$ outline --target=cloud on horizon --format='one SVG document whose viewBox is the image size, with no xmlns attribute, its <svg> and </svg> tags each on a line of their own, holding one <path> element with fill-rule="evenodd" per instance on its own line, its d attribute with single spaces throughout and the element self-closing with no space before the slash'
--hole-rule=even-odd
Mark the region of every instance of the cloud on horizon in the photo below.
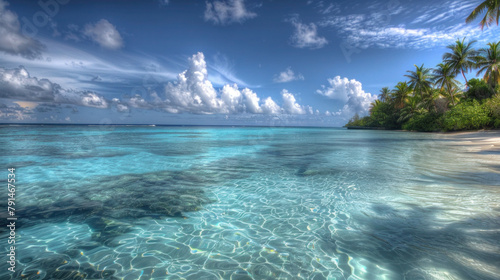
<svg viewBox="0 0 500 280">
<path fill-rule="evenodd" d="M 289 92 L 285 89 L 283 89 L 281 93 L 282 94 L 283 102 L 283 108 L 286 113 L 290 114 L 294 114 L 301 115 L 306 113 L 306 111 L 303 106 L 302 106 L 297 103 L 295 98 L 293 94 Z M 308 111 L 312 114 L 312 108 Z"/>
<path fill-rule="evenodd" d="M 248 88 L 240 89 L 237 84 L 227 84 L 217 90 L 208 79 L 207 65 L 203 53 L 197 53 L 190 58 L 188 69 L 179 74 L 176 81 L 163 84 L 163 89 L 159 92 L 152 90 L 141 95 L 137 94 L 120 98 L 107 99 L 103 96 L 94 92 L 64 88 L 48 79 L 34 77 L 22 66 L 12 69 L 0 68 L 0 98 L 16 102 L 20 101 L 44 104 L 44 110 L 49 109 L 48 104 L 58 105 L 65 104 L 97 108 L 102 109 L 112 108 L 121 113 L 129 113 L 131 108 L 140 109 L 165 111 L 171 113 L 216 114 L 251 114 L 270 115 L 287 114 L 296 115 L 314 111 L 308 106 L 302 106 L 298 104 L 293 94 L 284 89 L 281 94 L 283 103 L 282 109 L 270 96 L 262 100 L 255 92 Z M 9 107 L 9 116 L 13 116 L 18 109 Z"/>
<path fill-rule="evenodd" d="M 280 108 L 272 98 L 268 97 L 262 102 L 256 93 L 247 88 L 239 89 L 237 84 L 226 84 L 220 90 L 216 90 L 208 78 L 207 66 L 204 55 L 200 52 L 192 56 L 189 60 L 189 68 L 178 75 L 177 81 L 166 84 L 163 91 L 160 96 L 154 92 L 153 96 L 152 107 L 159 108 L 171 113 L 178 113 L 185 112 L 197 114 L 237 114 L 241 113 L 262 114 L 278 114 L 282 113 L 295 114 L 299 112 L 292 107 Z M 285 106 L 292 100 L 296 100 L 290 92 L 285 95 L 282 95 Z M 298 104 L 294 103 L 295 105 L 301 107 Z"/>
<path fill-rule="evenodd" d="M 328 79 L 329 86 L 322 85 L 321 89 L 317 89 L 317 93 L 327 97 L 345 102 L 343 108 L 337 112 L 330 113 L 336 115 L 340 115 L 348 118 L 352 117 L 356 113 L 363 116 L 369 114 L 370 104 L 378 98 L 377 95 L 373 95 L 364 91 L 360 82 L 354 79 L 341 78 L 339 75 L 331 79 Z"/>
<path fill-rule="evenodd" d="M 18 101 L 47 102 L 62 104 L 68 104 L 98 108 L 108 108 L 108 103 L 105 98 L 93 92 L 87 91 L 79 91 L 68 89 L 63 89 L 59 84 L 54 83 L 47 79 L 39 79 L 36 77 L 31 77 L 27 70 L 22 65 L 14 69 L 6 69 L 0 66 L 0 98 L 10 99 Z"/>
</svg>

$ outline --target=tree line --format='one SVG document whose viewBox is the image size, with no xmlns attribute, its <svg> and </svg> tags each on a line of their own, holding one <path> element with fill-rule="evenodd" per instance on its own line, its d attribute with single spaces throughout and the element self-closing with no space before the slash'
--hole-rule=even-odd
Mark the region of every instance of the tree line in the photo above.
<svg viewBox="0 0 500 280">
<path fill-rule="evenodd" d="M 478 42 L 474 40 L 468 42 L 464 38 L 447 47 L 447 52 L 443 54 L 441 63 L 432 68 L 427 68 L 423 65 L 414 65 L 415 69 L 407 71 L 406 77 L 407 81 L 398 82 L 393 89 L 386 87 L 381 89 L 379 99 L 372 103 L 369 116 L 361 118 L 357 114 L 347 123 L 345 127 L 379 127 L 389 129 L 400 129 L 420 131 L 444 131 L 465 130 L 487 128 L 500 128 L 500 41 L 488 43 L 485 48 L 475 49 L 474 45 Z M 500 15 L 500 1 L 487 0 L 482 3 L 468 16 L 465 22 L 469 23 L 484 13 L 484 16 L 480 22 L 480 28 L 487 27 L 494 22 L 498 23 Z M 467 80 L 466 74 L 475 70 L 478 78 Z M 465 84 L 461 84 L 457 79 L 458 75 L 463 77 Z"/>
</svg>

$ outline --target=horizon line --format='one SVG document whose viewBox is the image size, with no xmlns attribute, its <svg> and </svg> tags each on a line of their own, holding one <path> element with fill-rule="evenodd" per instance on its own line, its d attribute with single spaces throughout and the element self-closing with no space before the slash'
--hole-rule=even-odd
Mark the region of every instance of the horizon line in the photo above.
<svg viewBox="0 0 500 280">
<path fill-rule="evenodd" d="M 47 125 L 60 126 L 145 126 L 154 127 L 158 126 L 167 127 L 167 126 L 174 127 L 249 127 L 272 128 L 274 127 L 279 128 L 347 128 L 344 126 L 301 126 L 279 125 L 270 126 L 262 125 L 223 125 L 225 124 L 216 125 L 178 124 L 110 124 L 88 123 L 76 123 L 72 124 L 62 123 L 0 123 L 0 126 L 27 126 L 31 125 L 36 126 L 43 126 Z"/>
</svg>

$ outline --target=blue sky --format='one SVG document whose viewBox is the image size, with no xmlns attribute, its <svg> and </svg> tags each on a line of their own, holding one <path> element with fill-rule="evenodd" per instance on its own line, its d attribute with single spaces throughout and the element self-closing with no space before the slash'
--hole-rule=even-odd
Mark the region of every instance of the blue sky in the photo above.
<svg viewBox="0 0 500 280">
<path fill-rule="evenodd" d="M 356 113 L 367 114 L 369 107 L 384 86 L 393 87 L 416 64 L 432 67 L 439 63 L 447 45 L 466 36 L 477 41 L 478 48 L 499 38 L 499 28 L 494 26 L 481 31 L 477 22 L 465 25 L 465 18 L 480 1 L 328 1 L 324 0 L 284 1 L 217 0 L 199 1 L 174 0 L 126 1 L 88 1 L 66 0 L 18 1 L 0 1 L 0 122 L 173 124 L 341 126 Z"/>
</svg>

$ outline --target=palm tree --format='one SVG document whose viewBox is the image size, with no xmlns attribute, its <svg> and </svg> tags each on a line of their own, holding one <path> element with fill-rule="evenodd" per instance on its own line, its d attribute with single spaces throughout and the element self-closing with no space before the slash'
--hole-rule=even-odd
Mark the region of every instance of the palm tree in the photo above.
<svg viewBox="0 0 500 280">
<path fill-rule="evenodd" d="M 432 87 L 432 83 L 431 79 L 430 70 L 429 68 L 424 68 L 424 67 L 423 63 L 419 68 L 417 65 L 413 65 L 417 68 L 415 71 L 406 71 L 410 74 L 404 76 L 409 77 L 410 81 L 409 85 L 413 88 L 414 92 L 420 94 L 422 101 L 424 98 L 424 92 L 425 94 L 429 93 L 429 92 Z"/>
<path fill-rule="evenodd" d="M 447 91 L 442 91 L 442 95 L 450 102 L 454 105 L 453 106 L 459 101 L 462 96 L 463 98 L 463 94 L 462 89 L 461 91 L 459 87 L 455 87 L 450 90 L 452 91 L 446 92 Z"/>
<path fill-rule="evenodd" d="M 428 93 L 424 99 L 423 99 L 419 105 L 420 106 L 423 108 L 427 109 L 429 112 L 433 110 L 435 110 L 436 104 L 436 100 L 440 97 L 441 93 L 438 89 L 430 89 Z"/>
<path fill-rule="evenodd" d="M 453 90 L 458 87 L 458 81 L 454 78 L 455 76 L 450 65 L 451 64 L 443 63 L 438 64 L 436 69 L 433 70 L 433 81 L 437 87 L 438 86 L 441 91 L 445 91 L 449 95 L 450 95 L 453 106 L 455 105 L 454 101 L 455 99 L 453 96 L 454 91 Z"/>
<path fill-rule="evenodd" d="M 372 113 L 373 109 L 381 105 L 382 103 L 382 101 L 378 99 L 377 98 L 374 102 L 370 103 L 370 113 Z"/>
<path fill-rule="evenodd" d="M 411 96 L 406 100 L 404 108 L 401 110 L 399 120 L 398 118 L 398 123 L 402 123 L 408 120 L 415 115 L 419 108 L 419 98 L 416 96 Z"/>
<path fill-rule="evenodd" d="M 500 83 L 500 41 L 496 43 L 488 43 L 489 48 L 484 48 L 479 51 L 480 54 L 477 59 L 477 65 L 479 69 L 477 76 L 484 72 L 483 79 L 491 85 L 493 89 Z"/>
<path fill-rule="evenodd" d="M 380 90 L 380 92 L 379 99 L 384 102 L 388 101 L 390 98 L 390 91 L 388 87 L 385 87 Z"/>
<path fill-rule="evenodd" d="M 483 30 L 485 26 L 487 27 L 495 21 L 497 25 L 499 24 L 500 12 L 500 0 L 486 0 L 478 5 L 471 13 L 466 19 L 466 23 L 469 23 L 476 19 L 479 15 L 485 12 L 484 16 L 480 22 L 481 29 Z"/>
<path fill-rule="evenodd" d="M 446 53 L 442 56 L 445 63 L 450 64 L 454 74 L 457 75 L 461 72 L 464 78 L 466 86 L 468 82 L 465 76 L 465 72 L 467 72 L 472 69 L 476 67 L 476 63 L 477 51 L 472 48 L 472 45 L 476 42 L 475 40 L 465 43 L 465 37 L 462 41 L 458 40 L 453 44 L 447 46 L 447 48 L 451 50 L 451 52 Z"/>
<path fill-rule="evenodd" d="M 413 90 L 411 86 L 409 86 L 407 82 L 398 82 L 398 83 L 395 87 L 395 88 L 392 92 L 393 97 L 394 95 L 394 101 L 397 108 L 403 108 L 409 96 L 412 94 Z"/>
</svg>

